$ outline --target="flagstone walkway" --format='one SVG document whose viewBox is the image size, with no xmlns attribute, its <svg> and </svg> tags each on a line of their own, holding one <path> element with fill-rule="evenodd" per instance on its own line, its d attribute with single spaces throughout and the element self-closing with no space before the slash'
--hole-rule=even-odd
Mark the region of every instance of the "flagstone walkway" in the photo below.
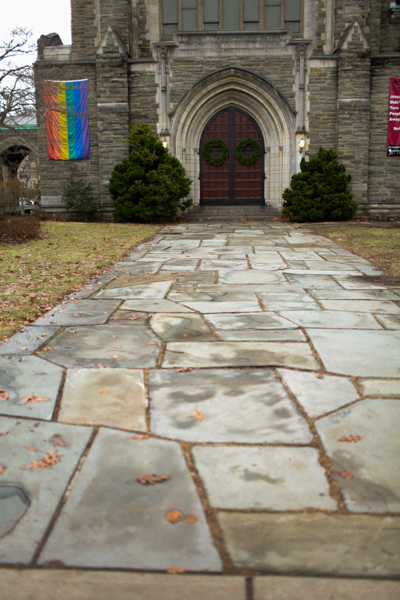
<svg viewBox="0 0 400 600">
<path fill-rule="evenodd" d="M 56 308 L 0 346 L 0 564 L 10 566 L 53 568 L 104 569 L 230 575 L 232 584 L 240 580 L 240 593 L 226 592 L 232 598 L 282 598 L 264 593 L 261 576 L 252 590 L 252 575 L 399 579 L 400 568 L 400 283 L 386 285 L 381 273 L 368 262 L 302 227 L 278 222 L 244 222 L 170 225 Z M 388 599 L 400 591 L 397 583 L 388 582 Z M 9 578 L 14 576 L 9 568 L 1 571 Z"/>
</svg>

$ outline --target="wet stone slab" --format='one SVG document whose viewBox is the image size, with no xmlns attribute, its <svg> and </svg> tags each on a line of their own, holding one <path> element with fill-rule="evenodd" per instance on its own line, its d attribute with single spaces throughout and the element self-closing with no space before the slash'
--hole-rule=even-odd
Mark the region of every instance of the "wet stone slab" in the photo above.
<svg viewBox="0 0 400 600">
<path fill-rule="evenodd" d="M 57 307 L 38 319 L 34 323 L 35 326 L 51 325 L 55 324 L 61 326 L 90 325 L 104 324 L 110 316 L 118 307 L 120 302 L 113 300 L 109 300 L 105 301 L 96 299 L 88 299 L 86 300 L 79 300 Z"/>
<path fill-rule="evenodd" d="M 218 273 L 218 283 L 233 284 L 275 284 L 281 282 L 286 284 L 286 281 L 282 274 L 274 272 L 264 272 L 257 270 L 237 270 L 221 269 Z"/>
<path fill-rule="evenodd" d="M 338 330 L 340 331 L 308 329 L 307 332 L 312 342 L 328 371 L 341 374 L 363 377 L 400 377 L 400 339 L 396 336 L 396 332 L 386 331 Z"/>
<path fill-rule="evenodd" d="M 151 430 L 158 435 L 193 442 L 281 443 L 309 443 L 312 437 L 307 423 L 298 411 L 281 382 L 275 376 L 273 372 L 261 370 L 214 369 L 205 371 L 178 372 L 174 371 L 152 371 L 150 377 Z M 196 419 L 195 411 L 201 412 L 202 419 Z"/>
<path fill-rule="evenodd" d="M 218 514 L 218 518 L 227 546 L 228 551 L 236 567 L 270 573 L 310 575 L 399 577 L 400 573 L 400 517 L 379 518 L 367 515 L 346 515 L 308 514 L 302 513 L 281 515 L 277 514 L 248 514 L 227 512 Z"/>
<path fill-rule="evenodd" d="M 133 441 L 131 433 L 101 429 L 79 474 L 62 512 L 40 558 L 40 564 L 57 560 L 68 566 L 117 568 L 163 570 L 175 565 L 190 571 L 217 572 L 221 570 L 221 562 L 214 546 L 201 504 L 178 443 L 153 439 Z M 159 485 L 141 485 L 135 478 L 147 474 L 168 474 L 168 480 Z M 176 523 L 169 523 L 166 516 L 171 509 L 182 512 L 182 519 Z M 191 515 L 196 515 L 197 521 L 192 524 L 185 520 Z"/>
<path fill-rule="evenodd" d="M 109 283 L 106 290 L 117 288 L 128 287 L 138 285 L 147 285 L 150 283 L 156 283 L 170 281 L 168 282 L 172 283 L 173 279 L 172 277 L 163 275 L 146 275 L 143 274 L 139 275 L 122 275 L 117 277 Z"/>
<path fill-rule="evenodd" d="M 96 297 L 105 298 L 132 299 L 161 299 L 164 297 L 171 285 L 172 281 L 173 280 L 169 279 L 164 281 L 138 285 L 115 288 L 108 288 L 99 292 Z"/>
<path fill-rule="evenodd" d="M 96 367 L 99 362 L 106 367 L 141 368 L 150 368 L 155 366 L 161 344 L 158 338 L 145 327 L 141 326 L 135 327 L 134 332 L 125 325 L 110 324 L 101 326 L 85 327 L 79 327 L 72 330 L 66 330 L 57 337 L 57 346 L 45 354 L 46 359 L 66 367 Z"/>
<path fill-rule="evenodd" d="M 69 369 L 67 375 L 63 391 L 61 407 L 58 416 L 58 422 L 85 425 L 104 425 L 129 430 L 146 431 L 146 419 L 145 415 L 147 404 L 144 387 L 144 376 L 142 371 L 127 369 L 104 369 Z"/>
<path fill-rule="evenodd" d="M 221 313 L 226 313 L 261 312 L 261 308 L 257 300 L 240 301 L 221 301 L 215 302 L 211 301 L 203 302 L 183 302 L 181 303 L 193 310 L 204 314 Z"/>
<path fill-rule="evenodd" d="M 4 398 L 4 394 L 0 394 L 0 414 L 6 415 L 21 416 L 51 420 L 63 372 L 61 368 L 34 356 L 1 356 L 0 361 L 0 387 L 10 398 Z M 32 395 L 37 398 L 27 399 L 27 397 Z"/>
<path fill-rule="evenodd" d="M 210 502 L 215 507 L 226 509 L 258 509 L 282 511 L 289 510 L 300 510 L 308 508 L 335 510 L 338 504 L 329 494 L 329 485 L 323 468 L 318 461 L 318 450 L 313 448 L 258 447 L 217 447 L 197 446 L 192 451 L 198 471 L 205 485 Z"/>
<path fill-rule="evenodd" d="M 396 400 L 379 400 L 367 399 L 332 415 L 323 418 L 315 424 L 328 455 L 331 459 L 333 473 L 343 495 L 348 509 L 355 512 L 400 512 L 400 442 L 398 434 L 398 425 L 400 418 L 400 402 Z M 339 439 L 350 435 L 358 435 L 361 439 L 356 442 L 344 442 Z M 347 480 L 339 475 L 344 471 L 353 473 L 353 477 Z"/>
<path fill-rule="evenodd" d="M 248 268 L 247 261 L 245 260 L 229 260 L 225 259 L 217 260 L 205 260 L 203 259 L 198 270 L 203 271 L 212 271 L 224 269 L 235 270 L 244 270 Z"/>
<path fill-rule="evenodd" d="M 208 315 L 207 318 L 208 322 L 216 329 L 230 330 L 247 329 L 253 329 L 257 330 L 268 329 L 285 329 L 294 328 L 297 326 L 284 318 L 272 313 L 263 312 L 259 314 L 255 313 L 234 315 Z"/>
<path fill-rule="evenodd" d="M 41 540 L 92 433 L 90 428 L 79 427 L 26 419 L 19 421 L 5 417 L 0 417 L 0 432 L 8 434 L 0 437 L 0 461 L 5 471 L 0 477 L 0 563 L 25 564 L 30 562 Z M 50 453 L 54 453 L 53 457 L 59 460 L 49 467 L 32 469 L 32 461 L 40 461 Z"/>
<path fill-rule="evenodd" d="M 200 316 L 196 313 L 190 314 L 171 314 L 159 313 L 151 317 L 150 325 L 154 332 L 158 334 L 163 340 L 168 342 L 173 341 L 197 340 L 198 341 L 216 341 L 216 338 Z"/>
<path fill-rule="evenodd" d="M 301 327 L 316 328 L 349 329 L 383 329 L 371 314 L 364 313 L 335 311 L 328 310 L 312 311 L 304 311 L 297 310 L 293 311 L 282 311 L 281 315 Z"/>
<path fill-rule="evenodd" d="M 32 327 L 28 326 L 21 330 L 10 338 L 9 340 L 5 341 L 0 344 L 0 355 L 7 354 L 31 354 L 47 341 L 58 331 L 59 327 L 57 326 L 50 326 Z"/>
<path fill-rule="evenodd" d="M 185 343 L 179 342 L 172 342 L 167 344 L 167 348 L 162 368 L 187 367 L 215 367 L 288 366 L 316 370 L 320 369 L 308 344 L 286 342 L 221 342 L 216 343 L 204 342 L 200 343 L 192 342 Z"/>
<path fill-rule="evenodd" d="M 118 273 L 125 273 L 134 275 L 149 274 L 156 274 L 162 265 L 164 261 L 160 260 L 158 262 L 152 261 L 142 262 L 120 262 L 116 263 L 118 268 Z"/>
<path fill-rule="evenodd" d="M 400 398 L 400 379 L 361 379 L 357 381 L 357 382 L 361 389 L 364 396 L 377 396 L 385 398 L 392 397 L 396 397 Z"/>
<path fill-rule="evenodd" d="M 331 411 L 336 410 L 360 398 L 356 389 L 349 379 L 343 377 L 329 376 L 325 375 L 321 378 L 318 378 L 315 373 L 278 369 L 281 376 L 304 409 L 309 417 L 313 419 Z"/>
<path fill-rule="evenodd" d="M 306 289 L 315 289 L 340 288 L 339 284 L 329 275 L 293 274 L 288 273 L 286 276 L 290 283 L 297 285 Z"/>
<path fill-rule="evenodd" d="M 174 302 L 171 300 L 129 300 L 124 302 L 121 308 L 123 310 L 131 310 L 140 312 L 159 313 L 191 313 L 194 311 L 180 303 Z"/>
<path fill-rule="evenodd" d="M 316 301 L 312 297 L 307 294 L 299 295 L 301 294 L 265 294 L 260 294 L 260 298 L 264 307 L 268 311 L 290 311 L 295 310 L 304 311 L 310 309 L 314 311 L 321 311 L 320 307 Z"/>
<path fill-rule="evenodd" d="M 123 310 L 123 305 L 121 309 L 120 309 L 110 318 L 109 323 L 121 324 L 132 325 L 130 326 L 146 325 L 148 315 L 142 312 L 137 312 L 133 311 Z"/>
<path fill-rule="evenodd" d="M 306 337 L 302 331 L 297 329 L 279 330 L 266 330 L 268 329 L 260 330 L 238 330 L 234 331 L 224 330 L 215 330 L 221 340 L 226 341 L 282 341 L 303 342 L 307 341 Z"/>
<path fill-rule="evenodd" d="M 375 313 L 395 315 L 400 315 L 400 306 L 399 306 L 393 302 L 388 301 L 360 300 L 320 300 L 321 304 L 326 310 L 337 311 L 347 311 Z"/>
</svg>

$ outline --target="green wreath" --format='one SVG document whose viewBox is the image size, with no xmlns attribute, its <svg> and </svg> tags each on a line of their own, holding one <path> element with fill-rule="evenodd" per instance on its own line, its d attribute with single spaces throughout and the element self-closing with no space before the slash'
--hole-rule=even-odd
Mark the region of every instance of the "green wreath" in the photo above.
<svg viewBox="0 0 400 600">
<path fill-rule="evenodd" d="M 252 165 L 258 161 L 262 154 L 262 150 L 260 146 L 257 142 L 250 138 L 246 138 L 241 141 L 237 146 L 235 150 L 235 157 L 241 164 L 246 165 Z M 243 153 L 244 149 L 249 146 L 251 146 L 254 152 L 249 156 L 245 156 Z"/>
<path fill-rule="evenodd" d="M 227 144 L 223 140 L 218 138 L 214 138 L 206 143 L 203 148 L 202 152 L 204 157 L 206 161 L 215 166 L 219 166 L 223 164 L 229 155 L 229 148 Z M 214 148 L 220 148 L 222 152 L 219 156 L 213 156 L 210 151 Z"/>
</svg>

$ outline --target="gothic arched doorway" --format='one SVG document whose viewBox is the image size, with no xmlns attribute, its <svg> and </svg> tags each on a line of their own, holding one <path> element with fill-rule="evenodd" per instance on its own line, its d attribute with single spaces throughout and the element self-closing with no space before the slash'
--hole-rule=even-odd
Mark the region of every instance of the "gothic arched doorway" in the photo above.
<svg viewBox="0 0 400 600">
<path fill-rule="evenodd" d="M 252 117 L 240 109 L 231 106 L 214 115 L 207 124 L 202 134 L 200 147 L 201 165 L 201 205 L 256 205 L 264 204 L 264 147 L 263 138 L 260 129 Z M 203 152 L 204 145 L 216 138 L 226 143 L 229 149 L 229 157 L 220 165 L 213 165 L 204 157 Z M 252 139 L 261 149 L 261 156 L 252 164 L 243 164 L 235 157 L 235 150 L 240 142 L 248 138 Z M 253 156 L 254 148 L 250 145 L 243 148 L 243 157 Z M 212 156 L 218 157 L 222 152 L 221 148 L 213 147 L 210 152 Z"/>
</svg>

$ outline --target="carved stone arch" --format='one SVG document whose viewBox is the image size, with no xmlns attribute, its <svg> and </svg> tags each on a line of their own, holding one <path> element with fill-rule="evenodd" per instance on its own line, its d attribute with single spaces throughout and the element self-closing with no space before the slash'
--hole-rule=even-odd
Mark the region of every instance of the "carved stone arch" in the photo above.
<svg viewBox="0 0 400 600">
<path fill-rule="evenodd" d="M 172 114 L 170 146 L 173 153 L 182 161 L 188 176 L 193 180 L 192 197 L 195 203 L 199 202 L 200 195 L 199 166 L 199 151 L 201 135 L 210 118 L 222 109 L 234 106 L 248 113 L 256 122 L 260 128 L 264 139 L 265 155 L 265 194 L 266 202 L 279 209 L 282 204 L 282 192 L 289 184 L 291 175 L 296 172 L 295 131 L 295 114 L 283 96 L 276 87 L 264 78 L 242 69 L 228 68 L 216 72 L 200 80 L 180 101 Z"/>
<path fill-rule="evenodd" d="M 37 145 L 30 140 L 28 140 L 21 135 L 13 135 L 15 136 L 8 137 L 0 141 L 0 155 L 9 148 L 14 146 L 18 146 L 25 147 L 34 152 L 38 155 L 38 149 Z"/>
</svg>

